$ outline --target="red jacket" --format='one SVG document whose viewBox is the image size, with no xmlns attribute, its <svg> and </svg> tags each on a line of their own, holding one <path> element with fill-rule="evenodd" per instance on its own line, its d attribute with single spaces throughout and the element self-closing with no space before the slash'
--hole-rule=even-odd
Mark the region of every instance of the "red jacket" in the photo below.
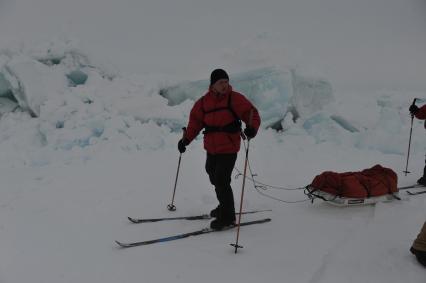
<svg viewBox="0 0 426 283">
<path fill-rule="evenodd" d="M 234 92 L 231 86 L 226 94 L 216 94 L 209 90 L 205 95 L 196 101 L 191 111 L 185 137 L 190 143 L 206 125 L 216 127 L 222 127 L 233 122 L 236 118 L 232 112 L 248 126 L 249 122 L 250 110 L 253 110 L 251 125 L 257 132 L 261 121 L 258 111 L 248 99 L 238 92 Z M 211 154 L 238 153 L 241 141 L 240 132 L 227 132 L 217 131 L 204 134 L 204 147 L 207 152 Z M 232 111 L 228 109 L 229 101 Z"/>
<path fill-rule="evenodd" d="M 418 109 L 420 110 L 416 112 L 415 116 L 417 119 L 424 120 L 426 119 L 426 105 L 424 105 Z"/>
</svg>

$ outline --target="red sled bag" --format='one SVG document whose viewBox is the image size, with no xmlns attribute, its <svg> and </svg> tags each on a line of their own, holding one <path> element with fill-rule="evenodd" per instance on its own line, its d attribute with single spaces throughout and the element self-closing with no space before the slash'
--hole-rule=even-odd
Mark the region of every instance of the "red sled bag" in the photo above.
<svg viewBox="0 0 426 283">
<path fill-rule="evenodd" d="M 335 204 L 340 205 L 363 204 L 374 203 L 380 200 L 391 200 L 399 197 L 397 195 L 398 190 L 397 185 L 397 174 L 391 169 L 383 167 L 380 165 L 376 165 L 371 168 L 363 170 L 359 172 L 351 172 L 339 173 L 328 171 L 316 176 L 311 184 L 307 188 L 307 194 L 311 199 L 320 198 L 327 201 L 331 201 Z"/>
</svg>

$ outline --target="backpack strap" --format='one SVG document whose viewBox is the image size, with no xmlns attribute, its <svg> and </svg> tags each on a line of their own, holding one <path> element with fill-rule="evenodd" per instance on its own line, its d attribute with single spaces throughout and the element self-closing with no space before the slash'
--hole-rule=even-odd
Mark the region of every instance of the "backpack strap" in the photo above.
<svg viewBox="0 0 426 283">
<path fill-rule="evenodd" d="M 234 119 L 232 122 L 222 127 L 211 126 L 204 124 L 205 131 L 202 133 L 205 134 L 213 132 L 221 132 L 232 133 L 241 132 L 241 127 L 242 125 L 241 120 L 231 106 L 232 98 L 232 92 L 228 95 L 228 99 L 227 106 L 225 107 L 214 108 L 214 109 L 207 111 L 205 111 L 204 106 L 204 95 L 201 99 L 201 108 L 204 115 L 207 114 L 224 110 L 228 110 L 233 115 Z"/>
<path fill-rule="evenodd" d="M 237 120 L 241 121 L 241 120 L 235 112 L 231 106 L 231 102 L 232 102 L 231 100 L 232 96 L 232 92 L 231 92 L 228 97 L 228 109 L 232 114 L 234 116 L 235 120 Z"/>
</svg>

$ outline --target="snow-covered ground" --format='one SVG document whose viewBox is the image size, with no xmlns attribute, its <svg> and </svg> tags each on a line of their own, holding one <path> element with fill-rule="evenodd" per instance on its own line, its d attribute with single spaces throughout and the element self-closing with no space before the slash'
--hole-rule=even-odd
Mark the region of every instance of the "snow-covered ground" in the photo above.
<svg viewBox="0 0 426 283">
<path fill-rule="evenodd" d="M 244 247 L 236 256 L 229 244 L 235 242 L 235 232 L 229 231 L 150 246 L 119 250 L 113 240 L 138 241 L 195 230 L 208 225 L 205 221 L 178 221 L 132 225 L 127 221 L 126 216 L 153 217 L 200 214 L 216 206 L 215 195 L 203 171 L 204 153 L 198 140 L 184 155 L 175 203 L 178 211 L 170 213 L 165 206 L 170 203 L 178 155 L 174 146 L 180 135 L 169 135 L 165 139 L 166 146 L 161 150 L 144 149 L 126 152 L 119 149 L 105 150 L 87 160 L 75 160 L 69 164 L 37 166 L 2 164 L 2 198 L 0 202 L 1 244 L 1 278 L 3 282 L 149 282 L 163 282 L 169 280 L 177 282 L 255 282 L 261 280 L 268 282 L 400 282 L 424 282 L 424 269 L 419 266 L 408 250 L 425 218 L 426 198 L 421 196 L 409 198 L 404 196 L 403 200 L 363 207 L 337 208 L 318 201 L 288 204 L 261 197 L 248 182 L 244 207 L 248 209 L 273 209 L 269 212 L 244 217 L 243 220 L 271 217 L 271 223 L 242 228 L 240 242 Z M 357 170 L 379 162 L 400 172 L 404 167 L 403 156 L 384 154 L 378 152 L 337 146 L 328 143 L 316 144 L 307 137 L 288 136 L 283 140 L 271 131 L 264 131 L 252 143 L 250 155 L 252 170 L 259 175 L 258 179 L 270 184 L 294 187 L 308 184 L 314 175 L 324 170 Z M 266 191 L 273 196 L 288 201 L 305 200 L 303 192 Z M 402 185 L 414 182 L 419 172 L 415 173 L 409 177 L 398 176 Z M 410 166 L 421 169 L 423 161 L 417 153 Z M 241 181 L 241 177 L 233 182 L 236 199 L 240 196 Z M 242 171 L 242 153 L 236 166 Z"/>
<path fill-rule="evenodd" d="M 201 137 L 194 141 L 183 155 L 175 200 L 176 212 L 169 212 L 166 207 L 171 200 L 178 160 L 177 144 L 194 100 L 201 95 L 211 69 L 224 66 L 229 71 L 234 88 L 245 92 L 259 107 L 264 123 L 258 135 L 250 144 L 250 168 L 257 180 L 273 186 L 298 188 L 309 184 L 322 171 L 356 171 L 380 164 L 397 172 L 399 186 L 414 184 L 423 172 L 426 139 L 422 121 L 414 120 L 408 177 L 404 173 L 411 122 L 408 108 L 415 97 L 424 98 L 424 69 L 421 55 L 425 43 L 416 37 L 417 27 L 408 34 L 403 31 L 422 21 L 413 10 L 401 10 L 391 19 L 407 19 L 407 23 L 396 28 L 385 13 L 401 7 L 395 0 L 382 7 L 383 0 L 363 2 L 369 12 L 360 13 L 361 4 L 329 0 L 342 15 L 356 11 L 364 20 L 361 24 L 383 35 L 357 53 L 367 73 L 362 74 L 361 62 L 344 56 L 346 48 L 332 43 L 332 33 L 341 23 L 353 33 L 352 45 L 364 37 L 352 27 L 359 20 L 330 15 L 332 21 L 320 24 L 308 35 L 315 36 L 325 27 L 324 42 L 297 36 L 312 27 L 301 19 L 305 7 L 317 7 L 318 15 L 312 10 L 307 14 L 321 20 L 327 9 L 311 1 L 289 2 L 288 6 L 272 1 L 262 5 L 233 0 L 224 13 L 217 5 L 186 0 L 168 5 L 163 1 L 141 4 L 129 0 L 122 4 L 98 0 L 83 1 L 21 0 L 0 2 L 0 21 L 3 34 L 0 55 L 0 185 L 0 283 L 43 282 L 249 282 L 344 283 L 348 282 L 425 283 L 425 272 L 408 250 L 426 218 L 426 195 L 410 197 L 401 191 L 402 200 L 368 206 L 337 208 L 321 201 L 309 202 L 302 190 L 271 189 L 256 191 L 251 182 L 246 183 L 244 209 L 269 209 L 273 211 L 244 216 L 243 221 L 271 217 L 270 223 L 241 228 L 240 243 L 245 247 L 236 254 L 229 244 L 235 242 L 235 231 L 225 231 L 171 242 L 120 250 L 114 241 L 140 241 L 192 231 L 208 226 L 208 221 L 176 221 L 140 224 L 130 224 L 126 216 L 146 218 L 206 214 L 218 204 L 204 169 L 205 156 Z M 409 51 L 398 57 L 392 51 L 380 53 L 381 47 L 398 34 Z M 238 208 L 243 179 L 236 170 L 232 185 Z M 229 43 L 218 49 L 216 30 L 209 27 L 217 21 Z M 235 15 L 247 28 L 227 25 L 229 16 L 239 8 L 245 13 Z M 170 49 L 164 45 L 156 51 L 156 43 L 175 43 L 176 58 L 172 61 Z M 279 23 L 299 23 L 280 34 Z M 244 154 L 241 150 L 235 167 L 243 171 Z M 194 46 L 197 42 L 208 51 L 218 51 L 206 56 Z M 378 68 L 372 66 L 392 57 L 397 59 Z M 354 63 L 355 68 L 345 67 L 342 56 Z M 425 6 L 412 0 L 409 6 L 421 9 Z M 113 61 L 119 68 L 111 67 L 108 56 L 117 56 Z M 194 21 L 211 33 L 193 28 Z M 139 24 L 145 36 L 137 38 Z M 270 127 L 285 129 L 278 133 Z M 192 54 L 194 58 L 183 68 Z"/>
</svg>

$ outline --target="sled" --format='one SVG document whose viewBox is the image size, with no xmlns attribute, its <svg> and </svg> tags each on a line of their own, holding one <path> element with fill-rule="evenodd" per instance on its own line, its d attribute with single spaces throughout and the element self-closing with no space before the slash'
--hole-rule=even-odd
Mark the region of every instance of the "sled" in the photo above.
<svg viewBox="0 0 426 283">
<path fill-rule="evenodd" d="M 371 205 L 375 204 L 378 202 L 389 202 L 399 198 L 399 192 L 377 196 L 365 198 L 358 198 L 340 197 L 314 188 L 310 186 L 306 186 L 305 191 L 306 195 L 310 198 L 312 202 L 316 199 L 322 199 L 327 203 L 335 206 L 342 207 L 354 206 Z"/>
<path fill-rule="evenodd" d="M 380 165 L 376 165 L 370 168 L 357 172 L 349 172 L 339 173 L 328 171 L 322 173 L 316 176 L 310 185 L 305 188 L 305 193 L 312 201 L 318 198 L 337 206 L 350 206 L 374 204 L 378 202 L 388 202 L 399 198 L 397 183 L 397 175 L 393 170 L 383 167 Z"/>
</svg>

